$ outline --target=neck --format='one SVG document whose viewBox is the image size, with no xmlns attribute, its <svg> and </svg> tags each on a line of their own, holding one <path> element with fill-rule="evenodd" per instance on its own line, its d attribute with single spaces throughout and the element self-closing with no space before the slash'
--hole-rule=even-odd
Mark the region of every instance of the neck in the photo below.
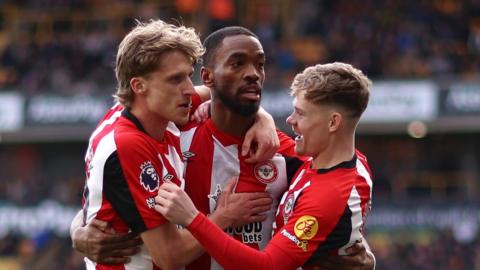
<svg viewBox="0 0 480 270">
<path fill-rule="evenodd" d="M 327 169 L 337 165 L 343 162 L 351 160 L 355 153 L 355 143 L 354 134 L 338 137 L 333 137 L 329 143 L 326 149 L 322 150 L 315 158 L 313 156 L 312 169 Z"/>
<path fill-rule="evenodd" d="M 255 114 L 251 116 L 243 116 L 233 112 L 226 107 L 219 99 L 212 101 L 211 108 L 211 118 L 216 127 L 221 131 L 227 134 L 232 135 L 239 137 L 244 136 L 247 131 L 253 124 L 255 120 Z"/>
<path fill-rule="evenodd" d="M 155 139 L 159 141 L 163 140 L 165 131 L 168 124 L 167 120 L 159 117 L 144 109 L 147 106 L 136 106 L 132 105 L 130 111 L 140 122 L 148 135 Z"/>
</svg>

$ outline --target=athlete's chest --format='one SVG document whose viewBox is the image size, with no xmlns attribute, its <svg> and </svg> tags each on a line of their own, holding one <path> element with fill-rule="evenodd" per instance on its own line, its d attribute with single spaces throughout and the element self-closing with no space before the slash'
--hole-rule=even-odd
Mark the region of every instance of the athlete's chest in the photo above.
<svg viewBox="0 0 480 270">
<path fill-rule="evenodd" d="M 276 227 L 279 228 L 286 224 L 292 215 L 300 197 L 303 200 L 309 198 L 305 198 L 304 194 L 306 190 L 310 190 L 316 187 L 316 180 L 317 176 L 309 170 L 305 169 L 300 169 L 298 173 L 294 177 L 289 188 L 283 195 L 278 208 L 276 219 Z"/>
</svg>

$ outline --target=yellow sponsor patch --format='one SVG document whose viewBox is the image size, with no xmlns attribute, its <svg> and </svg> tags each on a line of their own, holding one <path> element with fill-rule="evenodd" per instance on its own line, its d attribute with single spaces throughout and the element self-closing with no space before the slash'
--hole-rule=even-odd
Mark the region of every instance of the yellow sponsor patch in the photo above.
<svg viewBox="0 0 480 270">
<path fill-rule="evenodd" d="M 301 217 L 296 221 L 294 229 L 295 234 L 299 239 L 303 240 L 307 240 L 311 239 L 317 234 L 318 230 L 318 222 L 315 217 L 306 215 Z"/>
</svg>

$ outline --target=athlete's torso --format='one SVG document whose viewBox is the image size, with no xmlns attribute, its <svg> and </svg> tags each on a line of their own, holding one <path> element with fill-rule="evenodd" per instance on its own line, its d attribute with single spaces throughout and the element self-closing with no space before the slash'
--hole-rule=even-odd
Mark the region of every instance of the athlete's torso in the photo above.
<svg viewBox="0 0 480 270">
<path fill-rule="evenodd" d="M 239 177 L 234 192 L 269 192 L 274 199 L 274 203 L 265 221 L 253 223 L 237 228 L 231 228 L 226 231 L 239 241 L 257 249 L 263 249 L 271 238 L 272 226 L 279 198 L 287 188 L 287 171 L 285 158 L 278 153 L 270 160 L 253 164 L 246 163 L 241 155 L 242 138 L 227 135 L 216 129 L 211 119 L 206 122 L 181 132 L 181 147 L 186 163 L 185 178 L 187 182 L 185 189 L 198 209 L 205 214 L 213 213 L 218 196 L 232 177 Z M 205 255 L 187 267 L 187 269 L 221 269 L 209 256 Z M 279 152 L 292 153 L 293 142 L 284 141 Z"/>
</svg>

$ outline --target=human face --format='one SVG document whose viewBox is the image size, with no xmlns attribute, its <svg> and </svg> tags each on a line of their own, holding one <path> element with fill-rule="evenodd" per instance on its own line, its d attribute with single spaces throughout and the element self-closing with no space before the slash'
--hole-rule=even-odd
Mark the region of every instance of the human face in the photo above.
<svg viewBox="0 0 480 270">
<path fill-rule="evenodd" d="M 328 147 L 330 135 L 330 120 L 333 113 L 332 107 L 327 105 L 321 105 L 315 104 L 305 99 L 305 92 L 300 92 L 293 102 L 294 110 L 290 116 L 286 120 L 287 124 L 291 125 L 293 130 L 296 135 L 295 142 L 295 152 L 299 155 L 306 156 L 310 156 L 315 159 L 320 154 Z"/>
<path fill-rule="evenodd" d="M 215 62 L 213 70 L 214 96 L 220 99 L 225 106 L 235 113 L 245 116 L 253 116 L 258 110 L 261 99 L 261 94 L 265 76 L 264 68 L 265 60 L 265 55 L 262 46 L 258 40 L 252 36 L 242 35 L 226 37 L 216 52 L 215 57 Z"/>
<path fill-rule="evenodd" d="M 194 87 L 191 80 L 193 72 L 193 66 L 191 61 L 185 54 L 180 51 L 167 52 L 163 55 L 158 69 L 143 77 L 145 85 L 145 97 L 147 109 L 156 116 L 161 119 L 167 121 L 172 121 L 180 125 L 187 123 L 189 116 L 191 101 L 191 96 L 194 92 Z"/>
</svg>

